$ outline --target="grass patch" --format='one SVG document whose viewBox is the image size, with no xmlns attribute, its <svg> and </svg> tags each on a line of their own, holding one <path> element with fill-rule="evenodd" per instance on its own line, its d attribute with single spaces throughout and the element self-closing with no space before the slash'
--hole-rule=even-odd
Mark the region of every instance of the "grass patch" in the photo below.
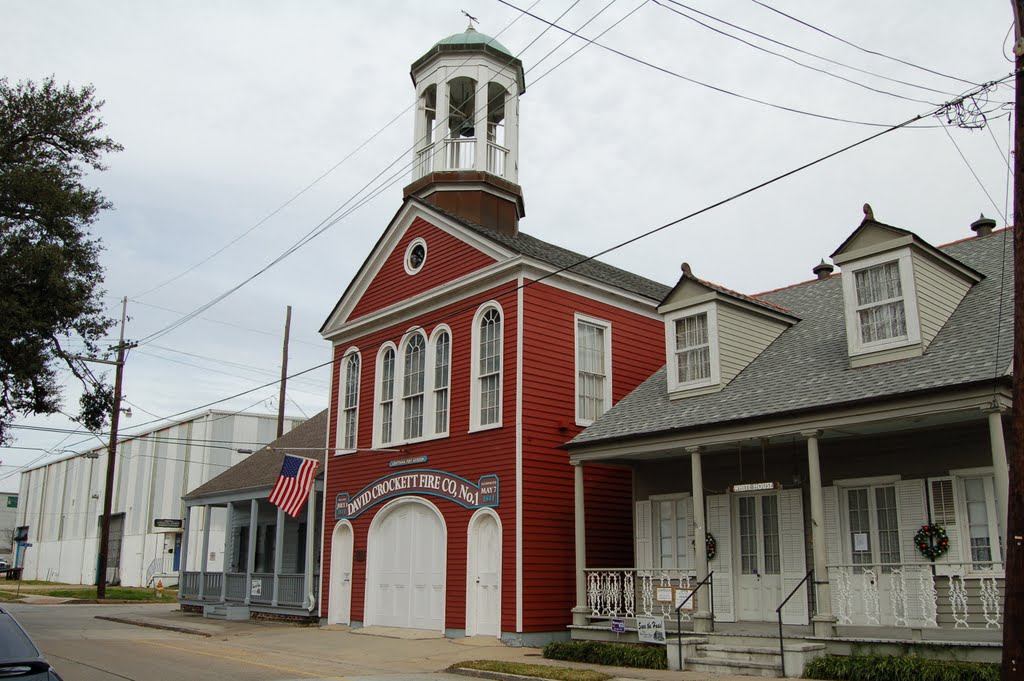
<svg viewBox="0 0 1024 681">
<path fill-rule="evenodd" d="M 0 601 L 5 600 L 10 600 L 15 599 L 20 597 L 16 593 L 12 592 L 0 591 Z"/>
<path fill-rule="evenodd" d="M 667 654 L 665 646 L 653 646 L 633 644 L 621 644 L 591 641 L 571 641 L 567 642 L 553 642 L 546 645 L 542 651 L 545 658 L 610 666 L 652 669 L 667 669 Z"/>
<path fill-rule="evenodd" d="M 452 665 L 450 669 L 464 668 L 547 679 L 558 681 L 606 681 L 612 678 L 612 675 L 591 670 L 585 670 L 563 667 L 504 661 L 479 660 L 462 662 Z"/>
<path fill-rule="evenodd" d="M 877 655 L 854 655 L 850 656 L 825 656 L 814 659 L 805 668 L 805 678 L 844 681 L 1000 681 L 1000 665 L 993 663 L 982 663 L 931 659 L 912 655 L 899 656 Z"/>
<path fill-rule="evenodd" d="M 163 595 L 158 597 L 153 589 L 149 589 L 118 587 L 107 587 L 106 592 L 106 600 L 130 600 L 177 601 L 177 591 L 164 591 Z M 63 598 L 96 599 L 96 588 L 65 589 L 49 590 L 44 595 Z"/>
</svg>

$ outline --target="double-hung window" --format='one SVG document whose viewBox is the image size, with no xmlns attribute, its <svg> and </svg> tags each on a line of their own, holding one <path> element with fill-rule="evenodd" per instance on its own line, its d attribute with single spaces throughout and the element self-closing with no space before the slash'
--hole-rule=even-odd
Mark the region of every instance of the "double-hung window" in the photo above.
<svg viewBox="0 0 1024 681">
<path fill-rule="evenodd" d="M 609 323 L 576 315 L 576 335 L 577 403 L 576 420 L 578 425 L 588 425 L 611 407 L 611 328 Z"/>
<path fill-rule="evenodd" d="M 476 428 L 481 428 L 501 425 L 502 352 L 503 348 L 502 337 L 503 328 L 501 311 L 494 303 L 483 306 L 475 317 L 473 340 L 473 381 L 471 402 L 473 410 L 471 425 Z"/>
<path fill-rule="evenodd" d="M 666 347 L 669 360 L 668 380 L 670 392 L 713 386 L 719 383 L 720 375 L 717 330 L 718 311 L 714 302 L 693 307 L 686 310 L 670 314 L 666 318 Z"/>
<path fill-rule="evenodd" d="M 405 346 L 403 360 L 403 389 L 402 396 L 403 418 L 403 439 L 408 440 L 423 437 L 424 403 L 426 342 L 423 336 L 417 333 L 410 337 Z"/>
<path fill-rule="evenodd" d="M 434 422 L 434 434 L 441 434 L 447 433 L 449 429 L 449 397 L 450 379 L 451 345 L 450 335 L 445 329 L 436 334 L 434 343 L 433 398 Z"/>
<path fill-rule="evenodd" d="M 899 261 L 891 261 L 859 270 L 854 273 L 855 278 L 857 305 L 857 319 L 861 343 L 868 344 L 883 341 L 903 339 L 907 338 L 907 324 L 901 279 Z"/>
<path fill-rule="evenodd" d="M 360 377 L 360 356 L 358 352 L 352 352 L 346 356 L 343 366 L 344 375 L 343 384 L 343 393 L 341 397 L 341 448 L 353 451 L 357 446 L 358 409 Z"/>
<path fill-rule="evenodd" d="M 393 427 L 394 413 L 395 349 L 387 345 L 380 354 L 378 370 L 379 379 L 378 390 L 378 435 L 380 444 L 388 444 L 394 441 L 394 431 Z"/>
</svg>

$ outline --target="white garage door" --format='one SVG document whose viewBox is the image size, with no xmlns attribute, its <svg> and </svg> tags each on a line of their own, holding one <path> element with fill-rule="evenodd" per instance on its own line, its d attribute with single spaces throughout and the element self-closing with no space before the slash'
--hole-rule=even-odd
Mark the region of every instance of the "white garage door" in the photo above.
<svg viewBox="0 0 1024 681">
<path fill-rule="evenodd" d="M 372 564 L 368 566 L 371 574 L 371 588 L 369 608 L 374 625 L 436 630 L 442 630 L 444 617 L 445 545 L 445 533 L 441 521 L 431 509 L 419 503 L 404 503 L 385 511 L 386 515 L 375 527 L 370 537 Z"/>
</svg>

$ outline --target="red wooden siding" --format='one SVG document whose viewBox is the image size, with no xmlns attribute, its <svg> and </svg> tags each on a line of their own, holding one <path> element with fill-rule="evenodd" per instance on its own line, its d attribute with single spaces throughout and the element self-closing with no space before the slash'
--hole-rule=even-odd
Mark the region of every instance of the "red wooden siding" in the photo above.
<svg viewBox="0 0 1024 681">
<path fill-rule="evenodd" d="M 376 356 L 380 345 L 389 340 L 397 345 L 406 329 L 421 324 L 428 337 L 441 322 L 451 328 L 451 372 L 449 437 L 398 446 L 402 453 L 361 451 L 355 454 L 331 458 L 326 485 L 327 522 L 324 529 L 323 548 L 325 558 L 330 556 L 334 525 L 332 506 L 339 491 L 353 494 L 380 477 L 403 470 L 388 468 L 391 459 L 422 455 L 429 456 L 426 464 L 407 467 L 443 470 L 475 482 L 484 474 L 498 475 L 500 504 L 496 509 L 502 525 L 502 631 L 515 631 L 515 427 L 517 299 L 512 282 L 442 309 L 335 348 L 336 364 L 332 380 L 332 405 L 336 404 L 339 380 L 338 364 L 345 349 L 356 345 L 362 354 L 359 408 L 358 447 L 372 448 Z M 503 428 L 469 433 L 470 416 L 471 344 L 473 318 L 479 305 L 493 299 L 498 301 L 503 311 L 503 385 L 502 400 Z M 444 498 L 428 498 L 443 513 L 447 530 L 446 605 L 445 628 L 464 629 L 466 604 L 466 568 L 469 520 L 474 512 Z M 366 562 L 353 562 L 351 619 L 364 621 Z M 385 504 L 378 503 L 353 520 L 354 551 L 366 550 L 370 522 Z M 327 559 L 322 567 L 323 589 L 320 615 L 327 617 L 331 569 Z M 337 418 L 331 419 L 330 441 L 337 442 Z"/>
<path fill-rule="evenodd" d="M 355 319 L 434 288 L 492 264 L 496 260 L 420 218 L 416 218 L 394 249 L 387 257 L 381 269 L 354 307 L 349 319 Z M 419 272 L 412 276 L 405 271 L 404 261 L 407 248 L 413 239 L 421 237 L 427 242 L 427 257 Z"/>
<path fill-rule="evenodd" d="M 523 433 L 524 632 L 557 630 L 566 627 L 575 598 L 574 513 L 574 475 L 566 452 L 558 447 L 582 430 L 575 423 L 575 312 L 612 322 L 613 401 L 617 401 L 664 364 L 663 322 L 539 283 L 524 290 Z M 594 465 L 584 468 L 588 565 L 632 565 L 632 511 L 631 474 L 627 469 Z"/>
</svg>

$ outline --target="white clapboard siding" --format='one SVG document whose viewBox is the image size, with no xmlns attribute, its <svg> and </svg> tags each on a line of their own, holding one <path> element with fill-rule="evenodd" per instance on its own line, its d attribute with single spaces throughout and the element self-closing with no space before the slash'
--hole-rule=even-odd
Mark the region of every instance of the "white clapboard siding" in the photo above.
<svg viewBox="0 0 1024 681">
<path fill-rule="evenodd" d="M 840 530 L 840 517 L 838 491 L 835 486 L 823 487 L 824 521 L 825 525 L 826 557 L 827 566 L 836 566 L 843 563 L 842 537 Z M 836 570 L 828 570 L 828 576 L 815 576 L 816 580 L 826 579 L 830 581 L 830 594 L 833 613 L 839 613 L 839 592 L 836 582 Z"/>
<path fill-rule="evenodd" d="M 782 598 L 787 597 L 806 575 L 806 553 L 801 490 L 797 489 L 781 490 L 779 498 L 780 553 L 782 577 Z M 808 624 L 808 591 L 814 585 L 805 583 L 793 596 L 782 610 L 783 624 Z"/>
<path fill-rule="evenodd" d="M 730 622 L 735 621 L 734 595 L 732 571 L 733 560 L 731 554 L 732 541 L 731 520 L 731 500 L 729 495 L 714 495 L 707 497 L 706 519 L 709 532 L 715 537 L 717 549 L 716 558 L 709 563 L 709 571 L 713 570 L 714 608 L 716 620 Z"/>
<path fill-rule="evenodd" d="M 634 529 L 635 545 L 635 568 L 645 570 L 652 569 L 653 565 L 652 518 L 651 501 L 637 501 L 635 505 Z"/>
</svg>

